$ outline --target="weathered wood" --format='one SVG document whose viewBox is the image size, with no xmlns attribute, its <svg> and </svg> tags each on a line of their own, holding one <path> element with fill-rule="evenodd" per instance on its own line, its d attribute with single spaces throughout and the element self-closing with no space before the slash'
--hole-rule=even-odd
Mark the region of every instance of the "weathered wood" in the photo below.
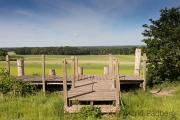
<svg viewBox="0 0 180 120">
<path fill-rule="evenodd" d="M 109 54 L 109 78 L 110 80 L 114 80 L 114 67 L 113 58 L 111 54 Z"/>
<path fill-rule="evenodd" d="M 56 75 L 55 69 L 51 68 L 50 70 L 49 68 L 49 74 L 52 75 Z"/>
<path fill-rule="evenodd" d="M 141 55 L 141 49 L 137 48 L 135 52 L 135 63 L 134 74 L 139 75 L 140 75 L 140 69 Z"/>
<path fill-rule="evenodd" d="M 45 55 L 40 56 L 42 57 L 42 83 L 43 91 L 45 94 Z"/>
<path fill-rule="evenodd" d="M 17 60 L 18 72 L 18 76 L 23 76 L 24 74 L 24 59 L 19 59 Z"/>
<path fill-rule="evenodd" d="M 109 67 L 104 67 L 104 74 L 107 74 L 108 76 L 109 72 Z"/>
<path fill-rule="evenodd" d="M 64 59 L 62 60 L 62 64 L 63 78 L 63 88 L 64 102 L 64 108 L 66 109 L 68 107 L 68 103 L 67 98 L 68 97 L 67 92 L 67 76 L 66 63 L 66 59 Z"/>
<path fill-rule="evenodd" d="M 8 74 L 10 74 L 10 62 L 9 55 L 6 55 L 6 69 Z"/>
<path fill-rule="evenodd" d="M 78 67 L 78 75 L 83 75 L 83 67 Z"/>
<path fill-rule="evenodd" d="M 118 110 L 120 107 L 120 82 L 119 75 L 120 77 L 119 72 L 119 59 L 116 59 L 116 109 Z"/>
<path fill-rule="evenodd" d="M 146 59 L 146 53 L 144 53 L 143 56 L 143 81 L 144 79 L 143 84 L 143 90 L 146 90 L 146 61 L 147 57 Z"/>
<path fill-rule="evenodd" d="M 78 70 L 78 59 L 76 55 L 75 58 L 75 67 L 76 73 L 75 71 L 76 75 L 76 81 L 80 80 L 79 79 Z"/>
<path fill-rule="evenodd" d="M 76 87 L 75 86 L 75 57 L 73 56 L 71 56 L 71 65 L 72 77 L 71 82 L 72 80 L 72 88 Z"/>
</svg>

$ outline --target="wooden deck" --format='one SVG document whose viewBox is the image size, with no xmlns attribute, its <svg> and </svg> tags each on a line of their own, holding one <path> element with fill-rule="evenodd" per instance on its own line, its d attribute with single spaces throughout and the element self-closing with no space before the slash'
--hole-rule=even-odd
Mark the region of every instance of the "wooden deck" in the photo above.
<svg viewBox="0 0 180 120">
<path fill-rule="evenodd" d="M 67 90 L 67 100 L 68 106 L 63 109 L 68 112 L 73 113 L 77 111 L 82 107 L 85 105 L 73 105 L 72 103 L 77 100 L 80 102 L 85 102 L 90 104 L 88 105 L 93 105 L 98 107 L 100 108 L 102 113 L 115 113 L 117 109 L 116 108 L 115 101 L 116 103 L 116 95 L 115 80 L 109 80 L 109 75 L 103 74 L 97 74 L 93 75 L 80 75 L 78 76 L 79 80 L 77 81 L 75 81 L 75 88 L 71 88 L 68 92 Z M 143 79 L 137 75 L 132 75 L 126 74 L 128 75 L 122 75 L 119 77 L 120 83 L 121 84 L 126 84 L 143 83 Z M 47 76 L 46 75 L 45 80 L 46 85 L 62 85 L 63 83 L 63 77 L 61 76 Z M 22 81 L 30 82 L 33 84 L 42 85 L 42 76 L 22 76 L 17 78 L 24 80 Z M 71 83 L 73 76 L 69 75 L 68 77 L 67 75 L 67 85 L 71 85 Z M 100 102 L 110 102 L 111 104 L 103 104 Z"/>
<path fill-rule="evenodd" d="M 140 77 L 137 75 L 131 74 L 127 74 L 125 75 L 120 75 L 120 84 L 128 84 L 143 83 L 144 79 Z M 79 81 L 90 80 L 109 80 L 108 75 L 102 74 L 95 74 L 93 75 L 79 75 Z M 33 84 L 42 85 L 42 76 L 21 76 L 17 78 L 20 79 L 21 79 L 26 82 L 31 82 Z M 63 81 L 63 77 L 61 76 L 46 76 L 45 79 L 47 85 L 55 84 L 56 85 L 62 85 Z M 72 77 L 70 74 L 68 77 L 67 75 L 67 84 L 70 85 L 71 85 Z"/>
<path fill-rule="evenodd" d="M 96 103 L 94 102 L 102 102 L 107 101 L 112 102 L 116 100 L 116 96 L 115 91 L 116 90 L 114 85 L 115 85 L 113 80 L 106 80 L 98 79 L 100 80 L 92 79 L 87 79 L 89 80 L 85 80 L 77 81 L 75 84 L 75 88 L 71 88 L 68 92 L 67 94 L 68 98 L 69 106 L 71 107 L 65 107 L 66 111 L 70 112 L 74 112 L 79 110 L 82 106 L 83 105 L 71 105 L 71 104 L 73 100 L 77 100 L 80 102 L 85 102 L 83 101 L 89 102 L 89 105 L 93 105 Z M 116 110 L 116 106 L 113 106 L 112 104 L 110 105 L 94 105 L 96 106 L 100 107 L 102 113 L 114 113 Z"/>
</svg>

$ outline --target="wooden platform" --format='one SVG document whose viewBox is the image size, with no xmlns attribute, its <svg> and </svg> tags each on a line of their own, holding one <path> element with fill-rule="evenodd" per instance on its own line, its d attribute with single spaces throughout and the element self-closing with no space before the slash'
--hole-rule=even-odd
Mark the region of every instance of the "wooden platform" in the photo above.
<svg viewBox="0 0 180 120">
<path fill-rule="evenodd" d="M 71 105 L 73 100 L 78 100 L 79 102 L 83 101 L 89 102 L 89 104 L 100 107 L 102 113 L 114 113 L 116 110 L 116 106 L 111 104 L 112 105 L 94 105 L 95 102 L 101 102 L 108 101 L 113 103 L 116 99 L 115 89 L 115 85 L 113 80 L 105 80 L 87 79 L 89 80 L 85 80 L 77 81 L 75 84 L 75 88 L 71 88 L 68 92 L 68 98 L 69 106 L 71 107 L 66 107 L 65 110 L 72 113 L 79 110 L 83 105 Z"/>
<path fill-rule="evenodd" d="M 136 84 L 143 83 L 144 80 L 140 77 L 137 75 L 131 74 L 127 74 L 125 75 L 120 75 L 120 84 Z M 108 75 L 102 74 L 95 74 L 93 75 L 79 75 L 79 81 L 86 80 L 109 80 Z M 63 81 L 63 77 L 61 76 L 46 76 L 45 79 L 47 85 L 62 85 Z M 31 82 L 33 84 L 42 85 L 42 76 L 21 76 L 17 78 L 20 79 L 21 79 L 26 82 Z M 68 76 L 67 77 L 67 84 L 70 85 L 71 85 L 72 76 L 70 75 Z"/>
<path fill-rule="evenodd" d="M 79 80 L 77 81 L 75 81 L 75 88 L 71 88 L 67 93 L 67 98 L 68 106 L 63 109 L 68 112 L 73 113 L 77 111 L 82 107 L 85 105 L 73 105 L 72 103 L 77 100 L 80 102 L 88 102 L 90 106 L 91 104 L 100 108 L 102 113 L 115 113 L 117 109 L 115 103 L 113 106 L 113 104 L 116 100 L 116 93 L 115 84 L 115 80 L 109 80 L 109 76 L 104 74 L 96 74 L 94 75 L 79 75 Z M 126 74 L 128 75 L 122 75 L 119 77 L 120 81 L 120 84 L 128 84 L 143 83 L 143 79 L 137 75 L 132 75 Z M 47 85 L 62 85 L 63 83 L 63 77 L 61 76 L 46 76 L 45 79 Z M 41 85 L 42 85 L 42 76 L 22 76 L 17 78 L 24 80 L 22 81 L 31 82 L 32 84 Z M 70 74 L 68 77 L 67 75 L 67 85 L 71 85 L 72 77 Z M 109 102 L 112 104 L 103 104 L 100 102 Z M 94 103 L 98 102 L 101 104 L 96 104 Z"/>
</svg>

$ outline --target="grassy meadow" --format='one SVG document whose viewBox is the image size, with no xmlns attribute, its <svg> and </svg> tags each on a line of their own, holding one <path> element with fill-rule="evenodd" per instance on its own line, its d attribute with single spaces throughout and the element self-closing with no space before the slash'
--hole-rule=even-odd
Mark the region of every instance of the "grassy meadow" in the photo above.
<svg viewBox="0 0 180 120">
<path fill-rule="evenodd" d="M 103 74 L 103 70 L 105 66 L 108 66 L 108 55 L 80 55 L 82 56 L 77 56 L 78 58 L 78 63 L 80 67 L 83 67 L 84 71 L 83 70 L 84 74 Z M 62 59 L 66 59 L 68 61 L 67 68 L 67 73 L 70 74 L 71 74 L 71 68 L 70 70 L 71 64 L 71 59 L 70 61 L 71 56 L 69 55 L 46 55 L 45 58 L 45 70 L 47 75 L 49 74 L 49 70 L 50 68 L 54 68 L 56 70 L 56 74 L 59 75 L 63 74 L 62 73 Z M 38 74 L 36 73 L 41 74 L 42 70 L 41 59 L 41 55 L 23 55 L 24 59 L 25 59 L 24 64 L 25 75 Z M 132 74 L 134 69 L 134 55 L 113 55 L 113 57 L 121 59 L 120 60 L 120 74 Z M 12 75 L 17 76 L 17 62 L 15 61 L 11 61 L 10 64 L 10 70 Z M 0 61 L 0 67 L 6 67 L 6 62 L 4 61 Z"/>
</svg>

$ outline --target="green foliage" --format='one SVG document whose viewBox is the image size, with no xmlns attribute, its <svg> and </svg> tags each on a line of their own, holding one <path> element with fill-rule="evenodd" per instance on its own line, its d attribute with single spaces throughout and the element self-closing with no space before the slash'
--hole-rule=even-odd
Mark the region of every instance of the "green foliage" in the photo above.
<svg viewBox="0 0 180 120">
<path fill-rule="evenodd" d="M 88 118 L 101 118 L 101 111 L 99 107 L 89 106 L 86 106 L 82 107 L 79 111 L 79 115 L 80 113 L 81 118 L 85 118 L 83 119 Z"/>
<path fill-rule="evenodd" d="M 0 49 L 0 56 L 4 56 L 5 57 L 7 55 L 7 51 L 4 49 Z"/>
<path fill-rule="evenodd" d="M 145 29 L 143 33 L 142 34 L 144 35 L 145 39 L 142 40 L 147 44 L 147 46 L 146 51 L 148 59 L 147 63 L 148 62 L 149 64 L 147 65 L 148 69 L 147 80 L 147 84 L 151 86 L 154 84 L 160 84 L 164 82 L 164 81 L 168 81 L 170 82 L 178 80 L 180 76 L 180 25 L 180 7 L 174 8 L 169 9 L 166 8 L 159 11 L 161 12 L 159 20 L 154 20 L 150 19 L 151 25 L 144 24 L 143 26 Z"/>
<path fill-rule="evenodd" d="M 14 96 L 19 96 L 24 95 L 22 96 L 29 94 L 34 94 L 36 91 L 36 86 L 30 85 L 30 83 L 26 82 L 22 82 L 22 81 L 17 79 L 13 76 L 9 75 L 5 70 L 4 68 L 0 68 L 0 94 L 3 96 L 7 94 L 10 94 Z"/>
<path fill-rule="evenodd" d="M 106 46 L 88 47 L 72 47 L 66 46 L 64 47 L 27 47 L 15 48 L 14 51 L 16 54 L 25 55 L 38 55 L 42 54 L 51 55 L 101 55 L 116 54 L 120 54 L 127 55 L 134 54 L 135 49 L 139 46 Z"/>
<path fill-rule="evenodd" d="M 72 105 L 80 105 L 80 103 L 78 99 L 76 99 L 72 101 Z"/>
</svg>

